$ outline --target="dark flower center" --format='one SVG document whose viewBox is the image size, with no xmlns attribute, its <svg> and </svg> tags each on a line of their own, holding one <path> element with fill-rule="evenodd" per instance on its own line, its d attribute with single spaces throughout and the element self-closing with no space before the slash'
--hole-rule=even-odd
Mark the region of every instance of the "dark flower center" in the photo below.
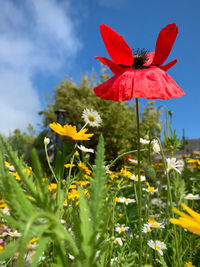
<svg viewBox="0 0 200 267">
<path fill-rule="evenodd" d="M 148 59 L 147 53 L 149 52 L 147 50 L 143 48 L 142 49 L 136 48 L 138 49 L 133 49 L 134 63 L 132 66 L 132 69 L 140 69 L 149 68 L 148 66 L 144 66 L 144 65 Z"/>
</svg>

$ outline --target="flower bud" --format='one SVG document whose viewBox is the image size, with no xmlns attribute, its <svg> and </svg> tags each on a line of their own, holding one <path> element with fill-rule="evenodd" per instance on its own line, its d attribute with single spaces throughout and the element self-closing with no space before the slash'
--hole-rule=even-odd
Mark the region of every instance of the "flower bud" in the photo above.
<svg viewBox="0 0 200 267">
<path fill-rule="evenodd" d="M 44 140 L 44 144 L 47 145 L 50 143 L 50 139 L 45 137 Z"/>
</svg>

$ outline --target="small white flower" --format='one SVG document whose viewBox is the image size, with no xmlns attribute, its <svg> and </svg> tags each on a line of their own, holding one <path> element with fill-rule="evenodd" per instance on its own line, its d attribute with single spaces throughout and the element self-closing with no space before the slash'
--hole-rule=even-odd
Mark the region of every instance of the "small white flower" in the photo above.
<svg viewBox="0 0 200 267">
<path fill-rule="evenodd" d="M 9 215 L 10 215 L 9 209 L 8 208 L 4 208 L 2 211 L 4 214 Z"/>
<path fill-rule="evenodd" d="M 44 138 L 44 144 L 47 145 L 50 143 L 50 139 L 45 137 Z"/>
<path fill-rule="evenodd" d="M 148 145 L 150 141 L 150 140 L 145 139 L 141 138 L 140 139 L 140 143 L 146 145 Z"/>
<path fill-rule="evenodd" d="M 153 205 L 160 206 L 162 206 L 166 203 L 163 203 L 161 199 L 155 198 L 154 197 L 151 201 Z"/>
<path fill-rule="evenodd" d="M 115 260 L 116 262 L 118 258 L 116 256 L 115 258 L 111 258 L 111 266 L 114 262 Z"/>
<path fill-rule="evenodd" d="M 168 158 L 166 159 L 167 165 L 167 172 L 169 172 L 169 171 L 174 169 L 175 170 L 180 174 L 181 174 L 180 170 L 177 168 L 182 167 L 183 167 L 183 165 L 178 163 L 176 160 L 176 158 Z"/>
<path fill-rule="evenodd" d="M 160 147 L 158 142 L 159 141 L 155 139 L 151 142 L 152 146 L 153 153 L 159 153 L 160 151 Z"/>
<path fill-rule="evenodd" d="M 131 203 L 135 203 L 136 202 L 135 199 L 133 199 L 122 197 L 118 197 L 118 202 L 123 203 L 125 203 L 127 205 Z"/>
<path fill-rule="evenodd" d="M 130 178 L 131 180 L 138 181 L 138 176 L 136 176 L 133 174 Z M 140 175 L 140 178 L 141 182 L 146 181 L 146 177 L 144 175 Z"/>
<path fill-rule="evenodd" d="M 128 227 L 123 224 L 124 225 L 118 226 L 115 227 L 115 231 L 119 233 L 124 232 L 129 230 L 129 227 Z"/>
<path fill-rule="evenodd" d="M 150 232 L 151 232 L 151 228 L 150 228 L 149 224 L 144 224 L 144 226 L 142 228 L 142 232 L 146 234 Z"/>
<path fill-rule="evenodd" d="M 142 189 L 151 194 L 153 194 L 159 190 L 157 189 L 156 189 L 153 187 L 150 186 L 145 189 Z"/>
<path fill-rule="evenodd" d="M 23 234 L 19 233 L 16 229 L 14 232 L 10 232 L 4 233 L 7 235 L 13 237 L 19 237 Z"/>
<path fill-rule="evenodd" d="M 86 147 L 82 145 L 78 146 L 77 144 L 77 146 L 79 149 L 80 150 L 86 153 L 94 153 L 94 149 L 86 148 Z"/>
<path fill-rule="evenodd" d="M 68 255 L 69 259 L 74 260 L 75 258 L 73 255 L 69 254 Z"/>
<path fill-rule="evenodd" d="M 129 158 L 128 161 L 134 164 L 138 164 L 138 161 L 133 159 Z"/>
<path fill-rule="evenodd" d="M 118 237 L 119 238 L 115 238 L 114 243 L 115 243 L 121 246 L 123 245 L 123 243 L 122 239 Z"/>
<path fill-rule="evenodd" d="M 199 200 L 200 198 L 200 196 L 198 194 L 194 195 L 190 193 L 191 194 L 186 195 L 185 198 L 185 199 L 190 200 Z"/>
<path fill-rule="evenodd" d="M 85 109 L 82 114 L 82 118 L 84 119 L 85 123 L 92 127 L 99 127 L 102 122 L 101 118 L 97 111 L 93 110 L 94 109 L 88 110 L 90 109 Z"/>
<path fill-rule="evenodd" d="M 158 251 L 160 255 L 164 256 L 163 255 L 163 251 L 161 250 L 167 249 L 167 248 L 165 243 L 158 240 L 155 241 L 151 240 L 149 241 L 147 242 L 149 243 L 147 243 L 149 247 L 153 248 L 153 249 Z"/>
<path fill-rule="evenodd" d="M 165 224 L 164 223 L 152 222 L 153 223 L 148 223 L 151 228 L 165 228 Z"/>
</svg>

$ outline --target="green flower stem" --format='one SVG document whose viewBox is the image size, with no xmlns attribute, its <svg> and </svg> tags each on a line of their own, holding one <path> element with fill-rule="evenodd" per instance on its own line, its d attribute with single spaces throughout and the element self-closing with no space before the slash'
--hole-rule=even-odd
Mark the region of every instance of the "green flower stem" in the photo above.
<svg viewBox="0 0 200 267">
<path fill-rule="evenodd" d="M 50 163 L 48 154 L 47 149 L 47 144 L 45 144 L 45 152 L 48 164 L 49 167 L 53 175 L 53 176 L 57 183 L 58 185 L 58 181 L 56 176 Z"/>
<path fill-rule="evenodd" d="M 141 186 L 140 169 L 140 136 L 139 119 L 139 111 L 138 102 L 138 98 L 136 98 L 136 109 L 137 127 L 137 144 L 138 162 L 138 206 L 139 224 L 139 267 L 142 267 L 142 193 Z"/>
<path fill-rule="evenodd" d="M 169 172 L 167 170 L 167 165 L 166 161 L 161 144 L 160 139 L 158 137 L 154 137 L 154 139 L 157 139 L 160 147 L 160 150 L 162 158 L 164 164 L 164 168 L 166 173 L 167 182 L 168 194 L 170 202 L 170 216 L 173 217 L 172 211 L 173 207 L 173 203 L 172 199 L 171 188 L 169 176 Z M 179 252 L 178 239 L 177 234 L 176 227 L 177 226 L 173 225 L 174 230 L 175 240 L 176 251 L 177 261 L 178 265 L 177 266 L 181 267 L 180 262 Z M 167 199 L 167 208 L 168 206 L 168 197 Z"/>
<path fill-rule="evenodd" d="M 130 150 L 132 151 L 128 151 L 121 154 L 115 159 L 113 160 L 109 166 L 110 169 L 115 163 L 118 159 L 126 155 L 133 154 L 131 153 L 135 153 L 139 150 Z M 142 149 L 139 151 L 146 151 L 149 149 Z"/>
</svg>

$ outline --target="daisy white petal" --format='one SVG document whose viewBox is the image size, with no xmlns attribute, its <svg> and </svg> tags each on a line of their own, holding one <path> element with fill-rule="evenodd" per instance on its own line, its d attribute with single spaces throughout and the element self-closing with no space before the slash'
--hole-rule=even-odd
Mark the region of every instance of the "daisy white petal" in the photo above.
<svg viewBox="0 0 200 267">
<path fill-rule="evenodd" d="M 82 117 L 86 124 L 87 124 L 92 127 L 99 127 L 101 125 L 102 121 L 100 116 L 97 111 L 96 111 L 92 109 L 88 110 L 90 109 L 85 109 L 82 114 Z"/>
</svg>

